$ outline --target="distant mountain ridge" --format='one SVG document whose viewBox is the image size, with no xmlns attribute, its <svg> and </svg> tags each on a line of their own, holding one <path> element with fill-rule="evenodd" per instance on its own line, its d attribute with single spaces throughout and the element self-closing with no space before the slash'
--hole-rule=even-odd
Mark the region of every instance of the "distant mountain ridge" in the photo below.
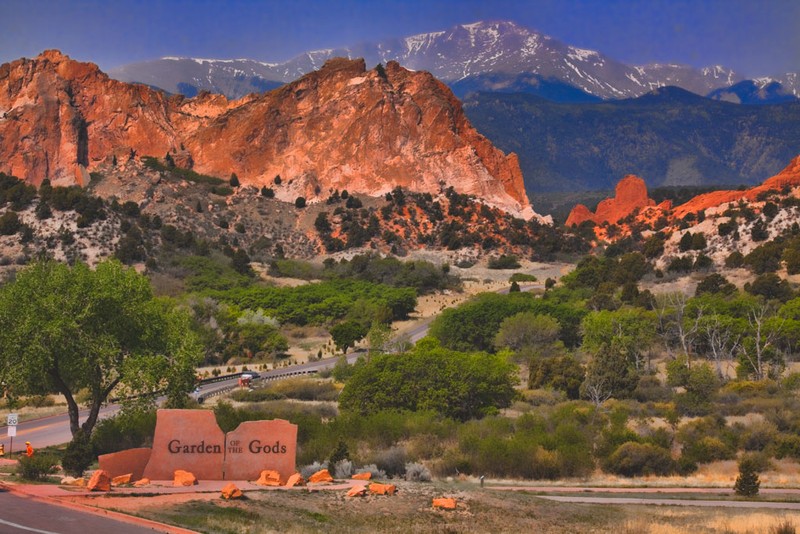
<svg viewBox="0 0 800 534">
<path fill-rule="evenodd" d="M 780 171 L 800 150 L 800 101 L 762 106 L 744 106 L 705 98 L 676 87 L 664 87 L 634 99 L 593 103 L 570 104 L 554 102 L 527 94 L 477 93 L 469 95 L 464 101 L 464 109 L 473 124 L 502 150 L 518 154 L 527 189 L 533 192 L 611 189 L 621 176 L 632 174 L 642 177 L 650 188 L 660 186 L 701 186 L 731 184 L 753 184 Z"/>
<path fill-rule="evenodd" d="M 167 91 L 189 93 L 205 90 L 222 93 L 234 98 L 280 83 L 287 82 L 318 68 L 331 57 L 364 58 L 368 66 L 395 60 L 406 68 L 429 71 L 436 77 L 452 85 L 472 77 L 492 76 L 513 79 L 525 73 L 530 76 L 515 80 L 522 92 L 537 94 L 537 87 L 545 80 L 562 83 L 600 99 L 615 99 L 636 97 L 658 87 L 672 85 L 703 95 L 742 81 L 743 76 L 721 65 L 701 69 L 675 64 L 626 65 L 597 51 L 570 46 L 541 33 L 507 21 L 497 21 L 458 25 L 445 30 L 347 47 L 310 51 L 283 62 L 273 63 L 242 59 L 209 59 L 169 57 L 125 65 L 108 72 L 111 76 L 122 81 L 143 83 L 159 87 Z M 800 89 L 795 73 L 777 79 L 793 95 Z"/>
</svg>

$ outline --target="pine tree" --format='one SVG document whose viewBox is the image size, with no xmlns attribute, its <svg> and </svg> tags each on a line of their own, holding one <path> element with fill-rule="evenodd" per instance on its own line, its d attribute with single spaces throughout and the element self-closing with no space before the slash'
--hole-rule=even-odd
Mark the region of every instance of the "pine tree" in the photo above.
<svg viewBox="0 0 800 534">
<path fill-rule="evenodd" d="M 231 187 L 238 187 L 240 186 L 240 182 L 236 173 L 232 173 L 230 177 L 229 183 Z"/>
<path fill-rule="evenodd" d="M 744 457 L 739 464 L 739 475 L 735 481 L 734 490 L 737 495 L 751 497 L 758 495 L 760 487 L 760 482 L 756 466 L 751 459 Z"/>
</svg>

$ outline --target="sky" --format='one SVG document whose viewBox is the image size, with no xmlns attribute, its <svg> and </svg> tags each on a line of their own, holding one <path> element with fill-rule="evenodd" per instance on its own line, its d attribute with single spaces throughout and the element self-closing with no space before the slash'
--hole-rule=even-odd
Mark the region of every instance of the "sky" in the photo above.
<svg viewBox="0 0 800 534">
<path fill-rule="evenodd" d="M 597 50 L 626 63 L 674 62 L 699 67 L 721 64 L 750 77 L 800 71 L 800 0 L 341 0 L 232 0 L 0 0 L 0 62 L 35 56 L 44 49 L 56 48 L 76 59 L 95 62 L 104 70 L 131 62 L 170 56 L 217 58 L 249 58 L 264 61 L 283 61 L 308 50 L 339 47 L 438 30 L 481 20 L 509 20 L 544 33 L 567 44 Z"/>
</svg>

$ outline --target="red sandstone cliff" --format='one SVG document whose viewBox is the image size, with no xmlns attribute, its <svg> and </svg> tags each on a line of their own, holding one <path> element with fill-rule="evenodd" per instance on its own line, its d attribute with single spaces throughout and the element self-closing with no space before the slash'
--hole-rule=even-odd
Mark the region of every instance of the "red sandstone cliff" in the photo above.
<svg viewBox="0 0 800 534">
<path fill-rule="evenodd" d="M 56 51 L 48 51 L 33 59 L 22 59 L 0 66 L 0 170 L 37 184 L 47 177 L 57 183 L 85 183 L 87 172 L 113 155 L 127 158 L 130 153 L 160 157 L 184 147 L 197 171 L 226 178 L 234 171 L 243 184 L 271 185 L 276 175 L 282 176 L 282 186 L 275 189 L 278 197 L 292 202 L 297 195 L 313 199 L 335 188 L 379 196 L 399 185 L 413 191 L 436 193 L 452 185 L 457 192 L 476 195 L 481 201 L 527 217 L 535 216 L 526 195 L 516 154 L 504 155 L 472 127 L 451 91 L 427 72 L 411 72 L 390 61 L 383 73 L 366 70 L 363 60 L 331 59 L 323 68 L 277 90 L 232 101 L 218 95 L 202 95 L 192 99 L 166 95 L 145 86 L 112 81 L 93 64 L 76 62 Z"/>
<path fill-rule="evenodd" d="M 756 201 L 760 193 L 772 190 L 780 190 L 786 187 L 792 188 L 800 186 L 800 155 L 791 161 L 789 165 L 776 175 L 768 179 L 760 185 L 743 191 L 739 190 L 731 191 L 716 191 L 700 195 L 681 205 L 676 207 L 672 213 L 675 218 L 681 219 L 687 214 L 696 212 L 743 199 L 749 201 Z"/>
<path fill-rule="evenodd" d="M 646 207 L 655 206 L 655 202 L 648 197 L 646 185 L 643 179 L 633 175 L 626 175 L 617 185 L 615 189 L 615 197 L 603 200 L 598 205 L 595 213 L 591 212 L 587 207 L 581 204 L 576 205 L 571 212 L 566 222 L 566 226 L 577 225 L 589 220 L 601 225 L 604 221 L 613 224 L 636 211 Z"/>
</svg>

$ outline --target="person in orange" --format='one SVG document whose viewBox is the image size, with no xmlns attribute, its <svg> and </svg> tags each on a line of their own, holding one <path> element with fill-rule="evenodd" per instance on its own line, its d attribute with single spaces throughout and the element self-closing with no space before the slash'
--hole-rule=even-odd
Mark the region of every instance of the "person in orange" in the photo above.
<svg viewBox="0 0 800 534">
<path fill-rule="evenodd" d="M 34 453 L 34 450 L 31 445 L 29 441 L 26 441 L 26 453 L 25 453 L 27 457 L 32 457 Z"/>
</svg>

